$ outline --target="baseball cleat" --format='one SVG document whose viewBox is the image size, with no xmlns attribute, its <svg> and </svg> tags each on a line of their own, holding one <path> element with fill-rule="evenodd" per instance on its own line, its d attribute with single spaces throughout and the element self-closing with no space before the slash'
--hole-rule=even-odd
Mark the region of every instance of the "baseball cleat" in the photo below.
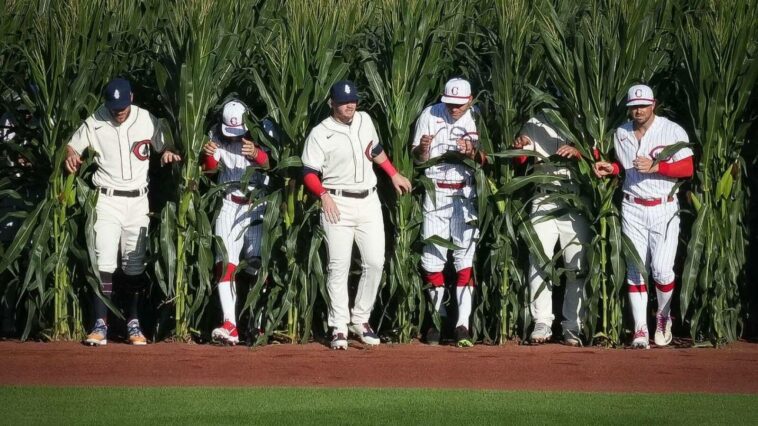
<svg viewBox="0 0 758 426">
<path fill-rule="evenodd" d="M 474 344 L 470 337 L 467 327 L 462 325 L 457 327 L 454 331 L 455 332 L 456 346 L 462 348 L 473 347 Z"/>
<path fill-rule="evenodd" d="M 568 346 L 575 347 L 582 347 L 582 341 L 578 330 L 564 329 L 563 332 L 563 344 Z"/>
<path fill-rule="evenodd" d="M 239 337 L 236 325 L 230 321 L 226 320 L 221 326 L 213 330 L 211 336 L 213 340 L 217 342 L 231 345 L 235 345 L 239 343 Z"/>
<path fill-rule="evenodd" d="M 373 345 L 371 346 L 379 345 L 381 342 L 378 336 L 372 329 L 368 323 L 356 324 L 351 323 L 348 327 L 349 332 L 354 334 L 358 337 L 361 342 L 367 345 Z"/>
<path fill-rule="evenodd" d="M 348 342 L 345 333 L 335 330 L 333 333 L 333 337 L 330 343 L 330 347 L 335 350 L 347 350 L 348 346 Z"/>
<path fill-rule="evenodd" d="M 649 349 L 649 340 L 648 333 L 646 329 L 640 329 L 635 332 L 633 340 L 631 346 L 634 349 Z"/>
<path fill-rule="evenodd" d="M 127 328 L 129 339 L 130 344 L 135 345 L 146 345 L 147 341 L 141 330 L 138 319 L 133 319 L 127 324 Z"/>
<path fill-rule="evenodd" d="M 438 329 L 434 326 L 433 326 L 429 328 L 425 334 L 424 339 L 425 343 L 429 345 L 438 345 L 440 341 L 440 333 Z"/>
<path fill-rule="evenodd" d="M 84 343 L 89 346 L 105 346 L 107 343 L 107 326 L 104 320 L 98 319 L 95 324 L 92 330 L 88 335 Z"/>
<path fill-rule="evenodd" d="M 671 332 L 672 322 L 672 317 L 658 314 L 657 317 L 657 324 L 655 333 L 654 337 L 654 341 L 657 346 L 666 346 L 670 344 L 673 337 Z"/>
<path fill-rule="evenodd" d="M 535 344 L 539 344 L 548 342 L 552 336 L 552 330 L 550 325 L 543 323 L 536 323 L 532 332 L 530 336 L 530 343 Z"/>
</svg>

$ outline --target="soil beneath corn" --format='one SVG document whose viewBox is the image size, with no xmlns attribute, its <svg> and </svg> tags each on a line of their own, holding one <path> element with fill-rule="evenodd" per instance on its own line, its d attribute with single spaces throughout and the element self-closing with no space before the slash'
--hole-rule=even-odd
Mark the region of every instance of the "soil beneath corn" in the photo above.
<svg viewBox="0 0 758 426">
<path fill-rule="evenodd" d="M 720 349 L 656 348 L 649 350 L 589 348 L 571 348 L 555 344 L 532 346 L 510 344 L 503 346 L 478 345 L 467 349 L 445 346 L 432 347 L 416 342 L 404 345 L 385 344 L 369 349 L 353 341 L 348 351 L 333 351 L 319 343 L 302 345 L 274 344 L 257 348 L 171 343 L 160 343 L 137 347 L 111 342 L 105 347 L 92 348 L 75 343 L 46 343 L 7 341 L 0 344 L 0 385 L 109 386 L 243 386 L 459 388 L 511 390 L 630 392 L 681 392 L 758 393 L 758 344 L 739 342 Z"/>
</svg>

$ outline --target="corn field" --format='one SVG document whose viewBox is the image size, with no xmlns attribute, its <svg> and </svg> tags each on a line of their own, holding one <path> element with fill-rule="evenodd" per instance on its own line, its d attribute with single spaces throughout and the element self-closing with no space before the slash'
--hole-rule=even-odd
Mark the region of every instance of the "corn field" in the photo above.
<svg viewBox="0 0 758 426">
<path fill-rule="evenodd" d="M 245 286 L 242 310 L 262 331 L 250 343 L 306 342 L 326 335 L 325 239 L 319 225 L 319 204 L 302 188 L 300 156 L 308 130 L 328 115 L 327 92 L 335 81 L 352 78 L 361 90 L 359 107 L 372 115 L 385 149 L 400 173 L 413 178 L 414 192 L 398 197 L 384 174 L 378 173 L 388 243 L 383 281 L 371 321 L 386 340 L 405 344 L 420 335 L 435 318 L 426 302 L 420 273 L 423 173 L 412 161 L 410 146 L 414 122 L 425 106 L 437 101 L 447 78 L 460 75 L 472 82 L 482 146 L 490 156 L 488 166 L 476 168 L 480 238 L 474 266 L 477 289 L 471 332 L 478 342 L 497 344 L 525 337 L 530 324 L 527 273 L 530 253 L 544 258 L 526 212 L 537 187 L 555 176 L 519 175 L 510 159 L 524 153 L 510 148 L 523 122 L 542 112 L 585 157 L 575 166 L 581 194 L 561 196 L 590 219 L 593 239 L 586 248 L 590 273 L 587 278 L 588 309 L 585 333 L 588 343 L 615 346 L 625 343 L 632 327 L 626 302 L 625 259 L 630 249 L 621 234 L 619 179 L 597 180 L 590 171 L 595 148 L 603 159 L 613 158 L 613 130 L 626 120 L 625 91 L 635 83 L 650 84 L 659 100 L 657 111 L 685 127 L 695 151 L 695 177 L 680 183 L 682 229 L 676 264 L 675 334 L 695 344 L 722 345 L 756 332 L 758 228 L 758 125 L 758 1 L 747 1 L 483 0 L 441 1 L 271 0 L 135 0 L 8 0 L 0 12 L 0 112 L 16 120 L 15 137 L 1 142 L 0 310 L 3 334 L 28 339 L 77 340 L 91 323 L 90 300 L 99 287 L 94 250 L 92 164 L 84 164 L 79 174 L 66 175 L 62 166 L 66 144 L 79 124 L 101 104 L 100 92 L 109 79 L 120 75 L 132 81 L 136 103 L 161 118 L 167 139 L 182 156 L 183 162 L 150 171 L 151 225 L 148 252 L 149 298 L 142 308 L 146 331 L 154 340 L 205 341 L 220 318 L 213 274 L 214 254 L 220 245 L 212 231 L 223 191 L 200 168 L 200 151 L 225 99 L 237 96 L 251 108 L 249 127 L 275 160 L 267 202 L 260 274 Z M 558 256 L 543 259 L 556 286 L 565 272 Z M 118 317 L 117 299 L 109 306 Z"/>
</svg>

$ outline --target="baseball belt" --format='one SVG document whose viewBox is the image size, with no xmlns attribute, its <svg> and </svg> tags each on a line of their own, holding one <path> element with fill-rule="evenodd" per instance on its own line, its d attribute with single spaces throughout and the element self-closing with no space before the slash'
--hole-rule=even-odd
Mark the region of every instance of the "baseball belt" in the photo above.
<svg viewBox="0 0 758 426">
<path fill-rule="evenodd" d="M 624 194 L 624 199 L 633 203 L 647 207 L 651 207 L 659 205 L 665 202 L 673 202 L 675 197 L 670 196 L 663 198 L 654 198 L 650 199 L 634 197 L 628 194 Z"/>
<path fill-rule="evenodd" d="M 360 191 L 352 191 L 336 189 L 326 189 L 331 194 L 338 196 L 361 199 L 365 198 L 375 192 L 376 186 L 366 190 Z"/>
<path fill-rule="evenodd" d="M 119 190 L 110 188 L 100 187 L 99 190 L 100 193 L 108 196 L 127 197 L 138 197 L 143 195 L 148 192 L 148 188 L 146 187 L 136 190 Z"/>
</svg>

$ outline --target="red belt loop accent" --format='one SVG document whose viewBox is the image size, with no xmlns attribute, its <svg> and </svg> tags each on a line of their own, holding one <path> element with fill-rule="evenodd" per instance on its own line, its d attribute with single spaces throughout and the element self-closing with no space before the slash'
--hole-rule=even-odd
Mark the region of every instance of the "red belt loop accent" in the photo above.
<svg viewBox="0 0 758 426">
<path fill-rule="evenodd" d="M 448 189 L 462 189 L 466 186 L 466 182 L 452 183 L 440 182 L 436 182 L 436 184 L 439 188 Z"/>
<path fill-rule="evenodd" d="M 240 205 L 245 205 L 250 203 L 250 202 L 247 198 L 234 195 L 229 195 L 227 198 L 228 200 Z"/>
<path fill-rule="evenodd" d="M 648 199 L 635 197 L 625 194 L 624 197 L 627 200 L 646 207 L 651 207 L 659 205 L 663 203 L 663 199 L 661 198 Z M 666 197 L 666 202 L 674 202 L 674 197 L 672 196 Z"/>
</svg>

